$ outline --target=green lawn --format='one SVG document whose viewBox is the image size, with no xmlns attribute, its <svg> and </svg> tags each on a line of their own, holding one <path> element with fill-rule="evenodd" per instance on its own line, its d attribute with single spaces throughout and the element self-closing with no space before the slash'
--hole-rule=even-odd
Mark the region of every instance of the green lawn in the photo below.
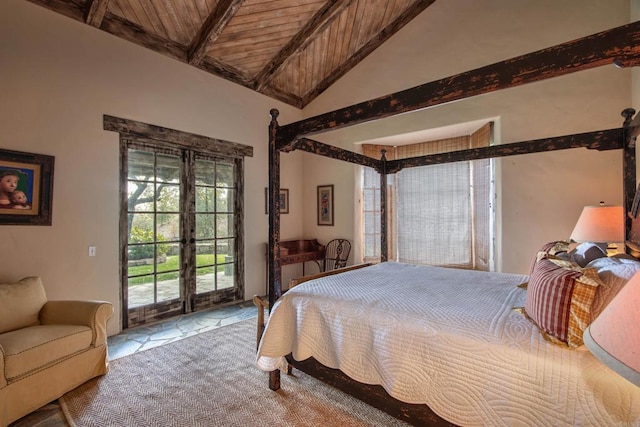
<svg viewBox="0 0 640 427">
<path fill-rule="evenodd" d="M 179 256 L 167 256 L 166 261 L 157 265 L 157 273 L 163 273 L 159 275 L 159 280 L 171 280 L 179 277 Z M 197 269 L 198 274 L 206 274 L 214 272 L 214 255 L 204 254 L 200 255 L 196 255 L 196 266 L 208 266 Z M 142 265 L 138 266 L 132 266 L 128 268 L 128 275 L 131 276 L 150 274 L 154 272 L 153 265 Z M 154 276 L 144 276 L 142 277 L 130 278 L 128 282 L 129 286 L 143 284 L 152 282 Z M 225 255 L 217 255 L 217 263 L 223 263 Z M 224 271 L 224 265 L 217 265 L 217 271 Z"/>
</svg>

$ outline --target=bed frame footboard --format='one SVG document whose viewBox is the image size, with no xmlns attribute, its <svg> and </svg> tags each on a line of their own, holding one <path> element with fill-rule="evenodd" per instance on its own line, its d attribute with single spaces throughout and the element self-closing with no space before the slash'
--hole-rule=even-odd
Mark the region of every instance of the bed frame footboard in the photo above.
<svg viewBox="0 0 640 427">
<path fill-rule="evenodd" d="M 339 370 L 329 368 L 321 364 L 312 358 L 302 361 L 296 361 L 290 354 L 287 358 L 288 363 L 299 370 L 372 406 L 396 418 L 415 426 L 455 427 L 456 425 L 449 422 L 438 416 L 426 405 L 405 403 L 390 396 L 382 386 L 363 384 L 352 379 Z"/>
</svg>

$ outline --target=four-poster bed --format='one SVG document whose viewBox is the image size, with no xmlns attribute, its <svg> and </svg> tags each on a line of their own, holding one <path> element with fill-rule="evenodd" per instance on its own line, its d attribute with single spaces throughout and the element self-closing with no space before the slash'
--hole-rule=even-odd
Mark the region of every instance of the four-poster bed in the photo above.
<svg viewBox="0 0 640 427">
<path fill-rule="evenodd" d="M 446 78 L 284 126 L 277 124 L 278 110 L 271 110 L 272 119 L 269 129 L 269 234 L 268 264 L 269 276 L 269 304 L 271 308 L 282 295 L 279 263 L 280 225 L 278 198 L 280 183 L 280 152 L 288 152 L 296 149 L 373 168 L 381 174 L 381 260 L 387 261 L 386 222 L 386 176 L 404 168 L 450 162 L 583 147 L 600 150 L 622 149 L 623 155 L 623 205 L 626 212 L 631 212 L 636 187 L 635 164 L 635 139 L 640 130 L 640 115 L 633 119 L 634 110 L 628 109 L 623 112 L 624 124 L 619 128 L 597 131 L 413 158 L 389 161 L 383 157 L 378 160 L 312 140 L 306 137 L 320 132 L 358 124 L 428 107 L 580 71 L 611 64 L 621 67 L 640 66 L 640 21 Z M 380 387 L 360 383 L 335 370 L 327 368 L 311 360 L 299 362 L 290 357 L 289 361 L 295 366 L 336 386 L 375 406 L 411 423 L 449 425 L 426 405 L 407 404 L 392 398 Z M 279 369 L 269 372 L 269 387 L 275 390 L 280 387 Z M 632 218 L 626 217 L 626 234 L 628 241 Z M 508 316 L 503 307 L 496 307 L 496 316 Z M 520 279 L 510 274 L 505 280 L 510 285 Z M 384 277 L 385 271 L 379 271 L 381 283 L 390 284 Z M 336 276 L 346 277 L 355 271 Z"/>
</svg>

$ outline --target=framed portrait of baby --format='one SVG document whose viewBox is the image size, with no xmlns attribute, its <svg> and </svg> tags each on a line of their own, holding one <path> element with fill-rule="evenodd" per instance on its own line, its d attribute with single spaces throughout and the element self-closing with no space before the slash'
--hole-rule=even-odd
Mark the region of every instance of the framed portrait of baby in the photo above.
<svg viewBox="0 0 640 427">
<path fill-rule="evenodd" d="M 52 225 L 52 203 L 54 160 L 53 156 L 29 153 L 0 149 L 0 225 Z"/>
</svg>

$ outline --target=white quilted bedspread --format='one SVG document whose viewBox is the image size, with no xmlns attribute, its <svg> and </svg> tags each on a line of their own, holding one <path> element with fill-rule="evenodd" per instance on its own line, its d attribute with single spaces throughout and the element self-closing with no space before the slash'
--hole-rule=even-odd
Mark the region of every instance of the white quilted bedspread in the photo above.
<svg viewBox="0 0 640 427">
<path fill-rule="evenodd" d="M 441 417 L 456 424 L 466 426 L 640 426 L 640 390 L 605 367 L 584 347 L 571 350 L 548 343 L 531 323 L 512 308 L 524 306 L 525 291 L 515 286 L 527 280 L 526 276 L 450 269 L 395 263 L 384 263 L 307 282 L 288 291 L 274 306 L 258 351 L 257 367 L 268 372 L 282 366 L 284 356 L 290 353 L 298 360 L 313 357 L 326 366 L 339 369 L 352 378 L 363 383 L 382 385 L 390 395 L 405 402 L 426 404 Z"/>
</svg>

